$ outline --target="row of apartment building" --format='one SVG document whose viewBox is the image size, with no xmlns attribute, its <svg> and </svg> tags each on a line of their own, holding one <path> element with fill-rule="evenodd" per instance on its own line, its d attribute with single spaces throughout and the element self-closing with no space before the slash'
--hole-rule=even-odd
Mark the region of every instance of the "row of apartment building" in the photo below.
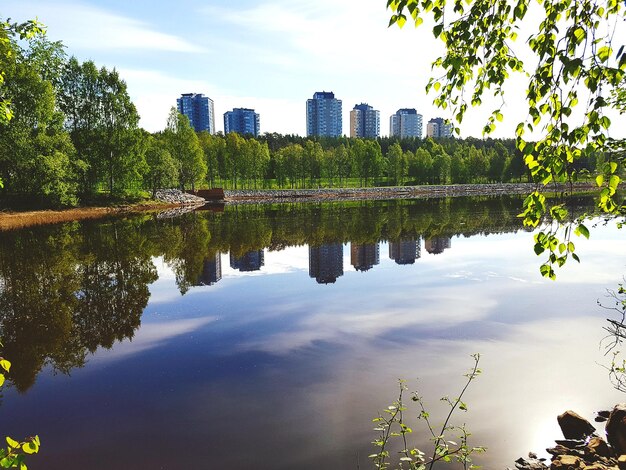
<svg viewBox="0 0 626 470">
<path fill-rule="evenodd" d="M 309 276 L 321 284 L 335 283 L 336 279 L 344 274 L 343 264 L 344 260 L 343 255 L 344 245 L 340 243 L 331 243 L 315 246 L 309 246 Z M 406 238 L 389 242 L 389 258 L 399 265 L 407 265 L 414 264 L 421 256 L 420 244 L 422 239 L 418 238 Z M 380 250 L 379 243 L 363 244 L 351 243 L 350 258 L 352 266 L 358 271 L 364 272 L 369 270 L 380 263 Z M 230 267 L 243 272 L 259 271 L 265 264 L 264 249 L 250 251 L 238 257 L 230 254 Z M 213 257 L 204 259 L 203 270 L 194 286 L 213 285 L 222 279 L 221 253 L 216 253 Z M 434 237 L 425 240 L 424 247 L 428 253 L 436 255 L 451 247 L 451 237 Z"/>
<path fill-rule="evenodd" d="M 307 136 L 319 136 L 338 137 L 343 135 L 342 120 L 342 101 L 336 98 L 333 92 L 315 92 L 313 98 L 306 101 L 306 128 Z M 215 134 L 214 101 L 202 94 L 188 93 L 177 99 L 178 111 L 188 117 L 193 128 L 197 131 L 207 131 Z M 350 137 L 375 138 L 380 136 L 380 112 L 365 102 L 354 106 L 350 114 Z M 413 108 L 402 108 L 390 117 L 390 136 L 405 138 L 416 137 L 420 139 L 423 135 L 423 116 Z M 260 132 L 260 115 L 250 108 L 235 108 L 224 114 L 224 133 L 234 132 L 258 136 Z M 440 117 L 429 120 L 426 129 L 426 137 L 451 137 L 453 127 Z"/>
</svg>

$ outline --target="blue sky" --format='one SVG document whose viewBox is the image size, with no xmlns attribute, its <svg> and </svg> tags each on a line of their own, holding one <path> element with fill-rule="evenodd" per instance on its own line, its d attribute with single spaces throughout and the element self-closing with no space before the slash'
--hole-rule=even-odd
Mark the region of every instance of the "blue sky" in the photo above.
<svg viewBox="0 0 626 470">
<path fill-rule="evenodd" d="M 389 116 L 401 107 L 415 107 L 424 117 L 424 122 L 433 117 L 450 117 L 432 105 L 432 96 L 426 96 L 424 88 L 431 74 L 430 64 L 442 51 L 426 24 L 418 29 L 408 26 L 402 30 L 387 27 L 389 16 L 385 0 L 232 0 L 160 2 L 140 0 L 67 0 L 53 2 L 42 0 L 4 0 L 2 16 L 20 20 L 36 17 L 48 26 L 48 37 L 66 43 L 68 53 L 120 71 L 142 118 L 140 124 L 148 130 L 155 131 L 164 128 L 169 109 L 181 93 L 194 92 L 203 93 L 215 100 L 216 130 L 223 130 L 223 113 L 235 107 L 251 107 L 261 114 L 261 132 L 271 132 L 305 134 L 305 102 L 316 91 L 333 91 L 343 102 L 343 127 L 345 135 L 349 133 L 349 112 L 356 103 L 366 102 L 381 111 L 381 135 L 389 133 Z M 512 136 L 521 110 L 523 83 L 517 79 L 510 87 L 516 92 L 506 100 L 505 119 L 494 136 Z M 473 110 L 461 127 L 462 136 L 480 136 L 488 109 Z"/>
</svg>

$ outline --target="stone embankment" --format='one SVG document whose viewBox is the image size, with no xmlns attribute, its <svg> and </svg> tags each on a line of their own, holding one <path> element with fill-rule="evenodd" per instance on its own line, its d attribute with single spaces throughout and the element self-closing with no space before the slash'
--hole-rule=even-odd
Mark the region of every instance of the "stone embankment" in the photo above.
<svg viewBox="0 0 626 470">
<path fill-rule="evenodd" d="M 162 189 L 156 191 L 156 195 L 155 199 L 159 201 L 165 202 L 170 204 L 187 205 L 196 205 L 203 204 L 206 202 L 203 198 L 182 192 L 182 191 L 175 189 Z"/>
<path fill-rule="evenodd" d="M 340 200 L 406 199 L 492 195 L 527 194 L 535 189 L 537 185 L 530 183 L 499 183 L 495 184 L 434 185 L 391 187 L 351 188 L 333 188 L 282 190 L 224 190 L 225 202 L 230 203 L 302 202 L 314 202 Z M 551 185 L 543 189 L 558 191 L 581 191 L 593 189 L 594 185 L 590 183 L 577 183 L 573 184 Z"/>
<path fill-rule="evenodd" d="M 604 437 L 601 436 L 590 422 L 572 411 L 566 411 L 557 418 L 565 439 L 555 441 L 556 445 L 545 450 L 552 455 L 550 463 L 531 452 L 527 458 L 521 458 L 516 461 L 515 466 L 519 470 L 626 470 L 626 404 L 619 404 L 611 411 L 599 411 L 594 421 L 601 422 L 606 422 Z"/>
</svg>

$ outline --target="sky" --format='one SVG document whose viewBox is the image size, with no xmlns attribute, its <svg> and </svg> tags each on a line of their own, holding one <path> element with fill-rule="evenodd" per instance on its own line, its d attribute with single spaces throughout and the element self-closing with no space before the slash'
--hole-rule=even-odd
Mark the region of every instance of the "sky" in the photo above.
<svg viewBox="0 0 626 470">
<path fill-rule="evenodd" d="M 343 133 L 349 134 L 349 112 L 356 104 L 365 102 L 380 111 L 381 135 L 389 135 L 389 116 L 401 108 L 415 108 L 424 117 L 424 131 L 428 120 L 435 117 L 451 118 L 432 104 L 434 95 L 426 96 L 425 87 L 432 74 L 431 63 L 444 51 L 425 24 L 417 29 L 408 25 L 403 29 L 387 26 L 391 14 L 386 8 L 386 0 L 181 0 L 177 2 L 159 2 L 140 0 L 64 0 L 51 2 L 44 0 L 4 0 L 1 15 L 16 20 L 36 18 L 47 26 L 49 39 L 63 41 L 69 54 L 119 71 L 141 116 L 140 125 L 151 132 L 165 128 L 168 112 L 182 93 L 202 93 L 214 100 L 216 131 L 223 131 L 223 114 L 235 107 L 253 108 L 260 114 L 261 132 L 306 135 L 305 102 L 317 91 L 332 91 L 343 103 Z M 523 109 L 523 82 L 519 76 L 510 84 L 504 117 L 493 137 L 512 137 Z M 462 137 L 480 137 L 489 110 L 486 106 L 470 111 L 460 128 Z"/>
</svg>

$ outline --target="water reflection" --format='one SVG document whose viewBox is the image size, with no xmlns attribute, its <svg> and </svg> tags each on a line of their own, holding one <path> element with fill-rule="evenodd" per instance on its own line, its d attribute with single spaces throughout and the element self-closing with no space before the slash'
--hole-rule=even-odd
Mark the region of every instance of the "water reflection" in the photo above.
<svg viewBox="0 0 626 470">
<path fill-rule="evenodd" d="M 480 443 L 490 446 L 490 467 L 504 467 L 523 452 L 545 445 L 532 433 L 550 428 L 548 424 L 520 429 L 520 422 L 535 414 L 551 421 L 564 405 L 588 414 L 583 388 L 595 397 L 606 396 L 605 372 L 596 366 L 598 324 L 583 310 L 600 283 L 613 280 L 625 261 L 604 252 L 624 253 L 611 234 L 584 254 L 581 269 L 563 272 L 557 284 L 540 279 L 530 242 L 532 235 L 520 231 L 519 200 L 506 198 L 226 208 L 223 213 L 194 213 L 172 220 L 147 216 L 49 227 L 0 234 L 0 323 L 6 354 L 14 363 L 13 390 L 7 390 L 2 413 L 20 435 L 40 434 L 49 445 L 41 457 L 46 469 L 64 468 L 69 454 L 77 466 L 93 469 L 112 467 L 105 457 L 113 446 L 127 468 L 199 468 L 209 460 L 217 468 L 302 469 L 367 467 L 372 415 L 395 396 L 395 379 L 419 376 L 426 380 L 424 392 L 435 399 L 455 389 L 453 382 L 466 369 L 465 356 L 478 350 L 483 354 L 485 375 L 467 401 L 478 418 L 468 424 Z"/>
</svg>

